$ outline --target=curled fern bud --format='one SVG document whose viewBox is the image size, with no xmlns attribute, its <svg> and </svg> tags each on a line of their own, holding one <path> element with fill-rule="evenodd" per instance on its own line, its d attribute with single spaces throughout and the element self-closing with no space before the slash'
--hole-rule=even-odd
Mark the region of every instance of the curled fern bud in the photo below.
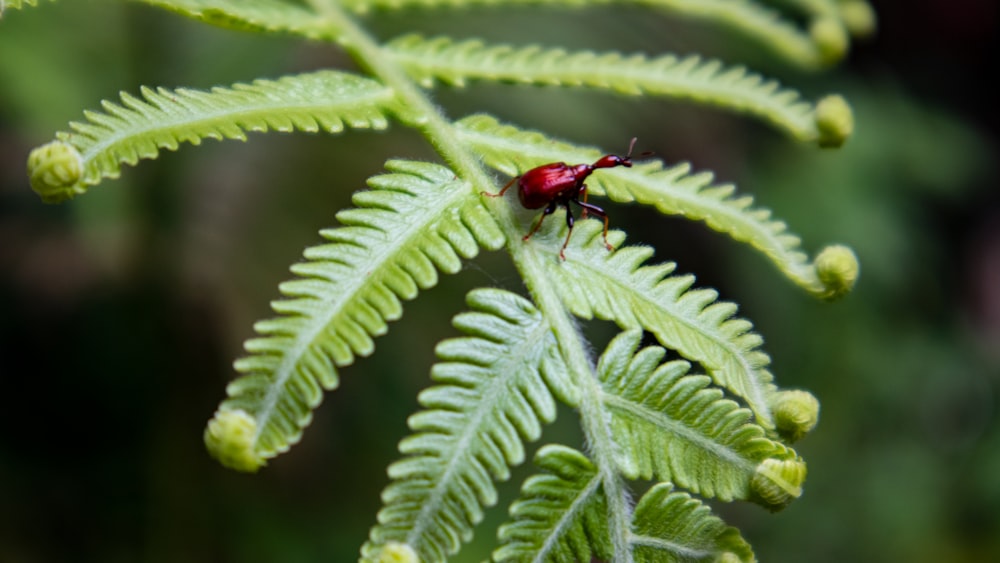
<svg viewBox="0 0 1000 563">
<path fill-rule="evenodd" d="M 777 430 L 782 437 L 790 442 L 798 441 L 812 430 L 818 422 L 819 414 L 819 402 L 811 393 L 800 390 L 790 390 L 777 393 L 772 401 L 771 405 Z"/>
<path fill-rule="evenodd" d="M 852 109 L 841 95 L 829 95 L 820 100 L 816 107 L 815 114 L 815 120 L 818 133 L 818 145 L 825 148 L 835 148 L 841 146 L 853 132 L 854 122 Z"/>
<path fill-rule="evenodd" d="M 842 59 L 847 52 L 849 44 L 849 38 L 845 29 L 841 22 L 831 16 L 815 20 L 810 27 L 809 33 L 819 52 L 821 61 L 826 64 L 832 64 Z"/>
<path fill-rule="evenodd" d="M 407 544 L 399 542 L 391 541 L 381 548 L 375 561 L 378 563 L 420 563 L 420 558 L 414 549 Z"/>
<path fill-rule="evenodd" d="M 806 476 L 806 464 L 798 459 L 783 460 L 769 457 L 758 465 L 750 483 L 752 494 L 751 500 L 772 511 L 779 511 L 801 495 L 802 491 L 801 486 Z"/>
<path fill-rule="evenodd" d="M 251 473 L 256 471 L 265 464 L 264 459 L 257 455 L 253 447 L 253 443 L 257 427 L 256 420 L 243 410 L 233 410 L 231 411 L 217 411 L 214 418 L 210 420 L 204 434 L 205 444 L 210 454 L 224 466 L 239 471 Z"/>
<path fill-rule="evenodd" d="M 826 292 L 823 296 L 824 299 L 833 300 L 842 297 L 851 291 L 859 275 L 859 264 L 855 254 L 849 247 L 841 245 L 832 245 L 821 251 L 817 257 L 814 264 L 816 269 L 817 276 L 826 288 Z"/>
<path fill-rule="evenodd" d="M 41 196 L 42 200 L 47 203 L 56 203 L 64 201 L 84 192 L 84 188 L 78 184 L 82 176 L 83 170 L 82 158 L 76 148 L 62 141 L 52 141 L 33 150 L 29 155 L 27 168 L 32 189 Z"/>
<path fill-rule="evenodd" d="M 872 8 L 867 2 L 859 0 L 844 0 L 839 5 L 840 16 L 849 33 L 856 37 L 867 37 L 873 34 L 877 25 L 877 18 Z"/>
</svg>

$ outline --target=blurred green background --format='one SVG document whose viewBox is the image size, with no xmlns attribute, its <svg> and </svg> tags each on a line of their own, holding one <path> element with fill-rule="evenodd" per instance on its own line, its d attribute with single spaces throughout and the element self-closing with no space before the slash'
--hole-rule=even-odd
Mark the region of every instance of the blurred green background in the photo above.
<svg viewBox="0 0 1000 563">
<path fill-rule="evenodd" d="M 419 389 L 426 386 L 436 340 L 456 334 L 448 324 L 473 286 L 521 287 L 502 253 L 484 255 L 407 306 L 405 317 L 377 342 L 377 354 L 343 371 L 341 390 L 328 395 L 300 445 L 253 477 L 226 471 L 207 457 L 200 437 L 232 374 L 230 363 L 295 261 L 388 157 L 435 158 L 421 138 L 402 128 L 340 135 L 253 135 L 248 144 L 211 142 L 162 155 L 62 206 L 45 206 L 30 191 L 23 168 L 28 153 L 100 100 L 147 85 L 206 87 L 328 66 L 351 67 L 338 50 L 281 37 L 261 37 L 202 26 L 153 9 L 110 2 L 65 2 L 7 15 L 0 23 L 0 528 L 0 562 L 64 561 L 312 562 L 353 560 L 378 509 L 378 495 Z M 843 91 L 856 109 L 857 133 L 840 152 L 799 146 L 757 122 L 685 104 L 510 86 L 476 85 L 464 91 L 436 90 L 435 97 L 450 116 L 486 111 L 514 123 L 619 152 L 632 136 L 669 163 L 686 160 L 731 182 L 786 221 L 811 253 L 833 241 L 851 244 L 863 264 L 857 291 L 837 305 L 817 303 L 782 278 L 760 255 L 701 226 L 634 207 L 608 205 L 613 226 L 629 230 L 631 242 L 654 244 L 660 260 L 671 260 L 736 303 L 764 337 L 780 385 L 812 390 L 824 409 L 818 429 L 797 446 L 810 470 L 804 497 L 776 516 L 749 504 L 716 505 L 727 521 L 741 528 L 762 561 L 1000 561 L 1000 203 L 995 90 L 986 86 L 995 67 L 1000 6 L 993 0 L 878 2 L 880 33 L 855 46 L 848 61 L 828 74 L 805 75 L 780 65 L 724 33 L 629 7 L 573 13 L 542 9 L 407 13 L 372 18 L 372 29 L 386 39 L 411 28 L 505 41 L 628 51 L 702 53 L 747 63 L 814 98 Z M 482 560 L 507 507 L 501 502 L 458 561 Z M 575 441 L 573 414 L 565 411 L 543 441 Z M 522 467 L 504 488 L 507 503 L 530 468 Z"/>
</svg>

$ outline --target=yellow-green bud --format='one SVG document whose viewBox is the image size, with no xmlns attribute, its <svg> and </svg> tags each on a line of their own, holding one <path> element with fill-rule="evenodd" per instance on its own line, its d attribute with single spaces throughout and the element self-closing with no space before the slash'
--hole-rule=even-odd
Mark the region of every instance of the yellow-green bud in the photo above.
<svg viewBox="0 0 1000 563">
<path fill-rule="evenodd" d="M 257 426 L 255 419 L 243 410 L 221 410 L 216 412 L 214 418 L 209 421 L 204 434 L 204 442 L 210 454 L 224 466 L 239 471 L 251 473 L 256 471 L 265 464 L 265 460 L 258 455 L 254 450 L 253 444 L 255 439 Z"/>
<path fill-rule="evenodd" d="M 771 405 L 777 430 L 781 436 L 790 442 L 798 441 L 812 430 L 818 422 L 820 406 L 818 401 L 811 393 L 801 390 L 789 390 L 777 393 L 771 401 Z"/>
<path fill-rule="evenodd" d="M 856 255 L 849 247 L 841 245 L 832 245 L 822 250 L 815 260 L 814 264 L 816 269 L 817 276 L 826 289 L 823 298 L 829 300 L 835 300 L 849 293 L 853 288 L 859 276 L 859 265 Z"/>
<path fill-rule="evenodd" d="M 81 155 L 75 147 L 62 141 L 52 141 L 33 150 L 29 155 L 27 169 L 32 189 L 47 203 L 57 203 L 71 198 L 84 192 L 85 188 L 79 184 L 83 173 L 83 167 Z"/>
<path fill-rule="evenodd" d="M 818 134 L 818 145 L 825 148 L 835 148 L 841 146 L 853 132 L 854 122 L 852 109 L 845 99 L 839 95 L 828 95 L 819 101 L 815 110 L 815 121 Z"/>
<path fill-rule="evenodd" d="M 752 478 L 750 484 L 752 494 L 750 499 L 772 511 L 778 511 L 782 509 L 793 500 L 801 496 L 802 491 L 801 486 L 806 476 L 806 464 L 799 459 L 784 460 L 768 458 L 758 465 Z"/>
<path fill-rule="evenodd" d="M 843 25 L 833 17 L 824 17 L 816 20 L 810 25 L 809 33 L 819 52 L 821 63 L 829 65 L 841 60 L 846 55 L 849 45 L 849 37 Z"/>
</svg>

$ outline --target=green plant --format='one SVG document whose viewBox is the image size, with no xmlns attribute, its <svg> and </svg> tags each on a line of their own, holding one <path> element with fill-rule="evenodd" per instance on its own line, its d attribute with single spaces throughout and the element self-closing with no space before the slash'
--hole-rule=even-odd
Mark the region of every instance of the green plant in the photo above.
<svg viewBox="0 0 1000 563">
<path fill-rule="evenodd" d="M 453 320 L 463 337 L 442 341 L 431 376 L 438 384 L 419 395 L 423 410 L 409 419 L 413 434 L 399 445 L 404 458 L 390 466 L 383 509 L 361 554 L 372 560 L 439 561 L 457 552 L 497 496 L 495 484 L 525 458 L 525 442 L 540 439 L 543 424 L 554 420 L 557 400 L 577 409 L 587 453 L 561 445 L 543 445 L 534 458 L 542 472 L 528 479 L 499 533 L 498 560 L 753 560 L 749 545 L 693 495 L 722 500 L 750 500 L 776 511 L 801 494 L 806 465 L 788 445 L 816 424 L 819 403 L 807 392 L 780 390 L 774 385 L 760 335 L 711 289 L 692 289 L 693 277 L 673 274 L 673 264 L 648 264 L 651 248 L 625 245 L 621 230 L 608 234 L 617 251 L 606 251 L 598 222 L 580 222 L 563 261 L 558 257 L 566 229 L 553 219 L 530 242 L 520 240 L 533 216 L 505 200 L 484 197 L 498 188 L 487 167 L 511 176 L 548 162 L 591 162 L 603 152 L 562 142 L 479 114 L 452 122 L 419 87 L 482 80 L 587 88 L 624 94 L 679 97 L 757 117 L 801 140 L 835 148 L 852 130 L 850 109 L 840 96 L 829 96 L 813 106 L 791 91 L 744 69 L 702 59 L 574 52 L 544 47 L 517 47 L 408 35 L 381 45 L 365 30 L 356 14 L 434 2 L 149 0 L 145 1 L 212 24 L 258 32 L 289 33 L 342 46 L 370 76 L 328 69 L 209 91 L 143 89 L 140 97 L 124 94 L 33 152 L 28 162 L 32 186 L 46 202 L 75 198 L 128 164 L 207 138 L 246 139 L 246 131 L 339 131 L 352 128 L 386 128 L 391 118 L 418 131 L 434 146 L 444 164 L 394 160 L 353 199 L 356 208 L 336 214 L 340 227 L 321 232 L 327 243 L 310 248 L 273 306 L 278 318 L 258 322 L 225 400 L 204 432 L 209 451 L 226 466 L 252 472 L 299 440 L 324 392 L 338 386 L 337 370 L 374 351 L 374 339 L 402 314 L 402 302 L 437 283 L 439 272 L 452 273 L 481 249 L 507 249 L 527 288 L 530 300 L 502 289 L 477 289 L 468 295 L 469 310 Z M 588 181 L 589 192 L 698 220 L 760 251 L 795 283 L 824 300 L 848 293 L 858 274 L 853 252 L 842 246 L 828 247 L 811 262 L 784 224 L 707 174 L 649 161 L 628 169 L 603 170 Z M 657 1 L 642 4 L 728 26 L 769 46 L 776 56 L 810 69 L 826 66 L 844 54 L 850 32 L 865 33 L 872 27 L 871 11 L 863 1 L 797 0 L 753 1 Z M 575 319 L 610 319 L 622 329 L 594 365 Z M 653 481 L 648 490 L 629 487 L 625 480 Z M 659 344 L 641 348 L 645 331 Z M 793 23 L 793 16 L 808 22 L 808 33 Z M 661 363 L 668 349 L 681 358 Z M 7 8 L 35 2 L 6 2 Z"/>
</svg>

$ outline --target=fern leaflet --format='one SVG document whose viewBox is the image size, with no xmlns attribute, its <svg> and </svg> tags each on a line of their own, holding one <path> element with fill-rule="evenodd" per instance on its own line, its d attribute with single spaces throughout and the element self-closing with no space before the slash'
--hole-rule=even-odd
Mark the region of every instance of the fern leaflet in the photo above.
<svg viewBox="0 0 1000 563">
<path fill-rule="evenodd" d="M 794 91 L 783 88 L 774 80 L 767 80 L 741 67 L 725 67 L 718 60 L 704 60 L 696 56 L 681 58 L 671 55 L 650 59 L 642 55 L 624 56 L 613 52 L 600 54 L 589 51 L 572 52 L 535 46 L 515 48 L 509 45 L 489 45 L 477 40 L 457 42 L 445 37 L 426 39 L 418 35 L 407 35 L 388 44 L 387 49 L 412 77 L 430 88 L 436 79 L 454 86 L 464 86 L 467 80 L 474 79 L 545 85 L 582 86 L 631 95 L 652 94 L 687 99 L 750 114 L 770 122 L 801 140 L 817 140 L 819 136 L 812 107 Z"/>
<path fill-rule="evenodd" d="M 512 521 L 503 525 L 497 533 L 502 545 L 492 554 L 495 561 L 530 561 L 534 562 L 590 561 L 595 557 L 609 562 L 613 550 L 607 532 L 607 514 L 606 503 L 601 488 L 601 479 L 591 461 L 579 452 L 565 446 L 547 445 L 539 450 L 533 462 L 547 473 L 530 477 L 523 485 L 520 498 L 513 503 L 510 509 Z"/>
<path fill-rule="evenodd" d="M 757 422 L 767 429 L 774 428 L 770 402 L 776 390 L 771 373 L 767 369 L 770 359 L 760 348 L 762 341 L 748 321 L 735 318 L 736 304 L 716 301 L 717 293 L 711 289 L 692 290 L 693 276 L 670 276 L 675 264 L 642 265 L 653 254 L 649 247 L 620 247 L 625 235 L 619 231 L 610 231 L 608 239 L 618 250 L 609 253 L 604 246 L 599 221 L 579 221 L 574 231 L 573 242 L 565 251 L 566 261 L 557 258 L 565 228 L 555 220 L 541 229 L 528 243 L 546 247 L 552 258 L 547 262 L 549 276 L 559 284 L 564 305 L 575 315 L 584 319 L 599 318 L 613 321 L 624 329 L 641 328 L 650 332 L 668 349 L 675 350 L 683 357 L 701 364 L 716 382 L 744 400 L 757 417 Z"/>
<path fill-rule="evenodd" d="M 751 413 L 730 400 L 725 399 L 721 390 L 712 387 L 708 376 L 687 374 L 690 365 L 682 360 L 659 364 L 666 351 L 659 347 L 648 347 L 636 353 L 642 334 L 639 330 L 622 332 L 611 342 L 602 357 L 598 369 L 604 391 L 603 401 L 610 416 L 612 432 L 622 452 L 621 461 L 624 473 L 629 477 L 673 482 L 695 493 L 724 500 L 764 500 L 752 488 L 758 467 L 767 459 L 802 463 L 790 449 L 766 437 L 764 429 L 753 423 Z M 777 487 L 784 490 L 799 491 L 800 483 L 780 482 Z M 789 495 L 781 500 L 786 504 L 799 495 Z M 781 507 L 769 505 L 772 510 Z"/>
<path fill-rule="evenodd" d="M 772 219 L 770 210 L 751 207 L 753 199 L 748 196 L 734 197 L 735 186 L 713 184 L 711 173 L 691 174 L 689 164 L 683 163 L 664 169 L 659 162 L 637 163 L 630 169 L 608 169 L 587 179 L 588 193 L 606 196 L 618 202 L 637 202 L 653 206 L 664 214 L 677 214 L 704 222 L 710 227 L 740 241 L 747 242 L 762 252 L 792 281 L 814 294 L 831 300 L 849 292 L 857 276 L 857 262 L 852 253 L 842 247 L 832 246 L 822 251 L 813 264 L 800 249 L 800 238 L 788 232 L 785 222 Z M 540 133 L 501 124 L 493 117 L 477 114 L 458 121 L 458 128 L 464 140 L 482 153 L 488 165 L 507 174 L 514 175 L 547 162 L 591 162 L 603 154 L 595 149 L 585 149 L 565 143 L 559 143 Z"/>
<path fill-rule="evenodd" d="M 345 123 L 356 128 L 386 128 L 387 114 L 402 110 L 392 90 L 372 80 L 337 71 L 320 71 L 272 80 L 258 80 L 250 84 L 236 84 L 230 89 L 216 88 L 209 92 L 186 89 L 142 88 L 142 99 L 122 92 L 121 105 L 106 101 L 102 103 L 105 112 L 86 112 L 87 122 L 71 122 L 72 133 L 57 133 L 57 140 L 36 149 L 28 160 L 32 186 L 47 202 L 58 202 L 84 192 L 103 178 L 119 177 L 122 163 L 133 165 L 141 158 L 155 158 L 161 149 L 176 150 L 181 142 L 199 144 L 204 138 L 245 140 L 247 131 L 343 131 Z"/>
<path fill-rule="evenodd" d="M 221 27 L 257 32 L 280 32 L 289 33 L 312 39 L 334 41 L 338 36 L 338 30 L 327 20 L 313 12 L 295 4 L 278 0 L 138 0 L 144 3 L 163 8 L 196 20 Z"/>
<path fill-rule="evenodd" d="M 511 521 L 501 526 L 498 535 L 502 545 L 493 554 L 494 561 L 548 562 L 612 560 L 613 555 L 607 532 L 607 513 L 600 478 L 592 462 L 580 452 L 564 446 L 548 445 L 539 450 L 534 462 L 546 472 L 530 477 L 523 486 L 520 497 L 511 507 Z M 633 560 L 641 562 L 754 561 L 753 553 L 736 529 L 727 526 L 703 504 L 684 493 L 674 492 L 669 484 L 662 483 L 653 486 L 640 500 L 633 513 L 628 541 Z"/>
<path fill-rule="evenodd" d="M 431 377 L 440 384 L 422 392 L 418 398 L 425 410 L 408 419 L 414 434 L 400 442 L 400 451 L 407 457 L 388 468 L 394 481 L 383 493 L 384 506 L 363 554 L 373 558 L 385 544 L 393 541 L 409 545 L 425 561 L 440 561 L 459 550 L 460 542 L 470 539 L 473 526 L 482 519 L 482 507 L 496 504 L 496 491 L 491 481 L 509 479 L 508 466 L 522 463 L 524 455 L 522 439 L 537 440 L 543 423 L 555 418 L 555 406 L 550 387 L 563 397 L 572 397 L 574 392 L 557 351 L 555 339 L 540 313 L 525 299 L 504 291 L 483 289 L 471 292 L 467 301 L 474 311 L 457 316 L 454 325 L 470 336 L 444 341 L 436 349 L 441 362 L 434 366 Z"/>
<path fill-rule="evenodd" d="M 224 422 L 240 412 L 253 419 L 251 439 L 245 439 L 246 429 L 240 435 L 228 435 L 218 424 L 205 435 L 209 448 L 223 463 L 250 472 L 300 438 L 302 429 L 310 422 L 312 409 L 322 400 L 322 390 L 337 386 L 337 367 L 352 363 L 356 355 L 369 355 L 374 349 L 372 337 L 385 333 L 388 322 L 402 315 L 401 299 L 413 299 L 420 289 L 435 286 L 438 272 L 454 273 L 461 268 L 461 259 L 477 255 L 479 246 L 494 249 L 504 244 L 503 234 L 468 183 L 457 180 L 449 169 L 438 165 L 405 161 L 390 161 L 386 168 L 393 173 L 369 179 L 371 190 L 357 193 L 352 200 L 358 208 L 339 212 L 336 217 L 345 226 L 320 232 L 330 242 L 305 250 L 306 261 L 291 268 L 300 278 L 278 286 L 287 298 L 271 303 L 279 318 L 258 322 L 254 328 L 261 336 L 245 343 L 249 355 L 234 364 L 243 375 L 226 388 L 230 397 L 221 404 L 217 419 Z"/>
<path fill-rule="evenodd" d="M 640 500 L 635 508 L 631 541 L 635 562 L 646 563 L 691 562 L 695 561 L 716 562 L 752 562 L 756 560 L 750 546 L 735 528 L 728 526 L 720 519 L 712 514 L 708 506 L 682 492 L 673 492 L 671 484 L 661 483 L 651 488 Z"/>
<path fill-rule="evenodd" d="M 812 28 L 807 32 L 800 29 L 773 9 L 753 0 L 628 0 L 628 3 L 641 5 L 690 18 L 716 23 L 735 29 L 752 38 L 787 60 L 804 68 L 815 69 L 837 61 L 845 54 L 847 46 L 846 34 L 836 35 L 832 33 L 838 28 L 818 34 Z M 359 13 L 366 13 L 373 9 L 395 10 L 411 7 L 428 7 L 515 4 L 532 4 L 574 7 L 615 4 L 614 0 L 377 0 L 344 0 L 344 6 Z"/>
</svg>

